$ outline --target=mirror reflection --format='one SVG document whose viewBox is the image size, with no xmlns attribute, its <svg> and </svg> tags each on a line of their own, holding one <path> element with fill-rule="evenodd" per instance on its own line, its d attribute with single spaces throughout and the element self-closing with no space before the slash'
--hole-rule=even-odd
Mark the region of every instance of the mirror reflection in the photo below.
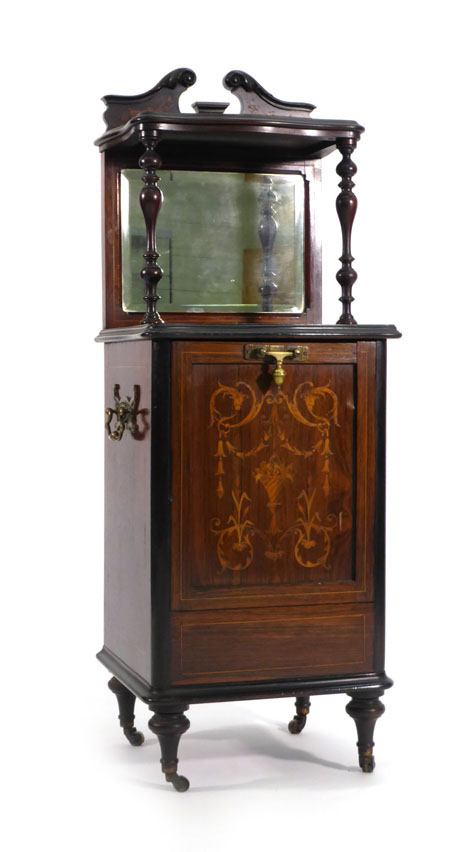
<svg viewBox="0 0 470 852">
<path fill-rule="evenodd" d="M 157 247 L 160 254 L 159 264 L 165 272 L 158 288 L 161 299 L 157 305 L 159 312 L 253 312 L 298 313 L 304 310 L 304 185 L 302 175 L 235 173 L 159 170 L 163 201 L 157 223 Z M 143 283 L 140 276 L 146 244 L 144 218 L 138 201 L 142 185 L 141 169 L 121 170 L 122 288 L 122 305 L 125 312 L 141 312 L 145 310 Z"/>
</svg>

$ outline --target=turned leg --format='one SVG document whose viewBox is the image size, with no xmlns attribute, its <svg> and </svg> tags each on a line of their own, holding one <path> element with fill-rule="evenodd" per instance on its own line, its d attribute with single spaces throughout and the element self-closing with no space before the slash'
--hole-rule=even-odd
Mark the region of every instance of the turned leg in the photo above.
<svg viewBox="0 0 470 852">
<path fill-rule="evenodd" d="M 109 689 L 116 695 L 119 708 L 119 720 L 124 734 L 132 746 L 140 746 L 144 741 L 144 737 L 142 733 L 136 730 L 134 726 L 134 710 L 136 698 L 117 678 L 112 677 L 108 684 Z"/>
<path fill-rule="evenodd" d="M 310 707 L 310 698 L 307 696 L 298 696 L 295 703 L 296 709 L 296 713 L 293 719 L 289 723 L 288 728 L 291 734 L 297 734 L 301 732 L 305 726 Z"/>
<path fill-rule="evenodd" d="M 156 734 L 159 740 L 161 751 L 161 762 L 162 770 L 165 775 L 166 781 L 172 783 L 175 789 L 180 792 L 186 791 L 189 787 L 189 782 L 183 775 L 178 775 L 177 770 L 178 761 L 177 754 L 180 737 L 189 729 L 190 722 L 183 712 L 188 709 L 188 704 L 170 705 L 164 705 L 152 702 L 148 705 L 154 713 L 149 722 L 149 729 Z"/>
<path fill-rule="evenodd" d="M 347 693 L 353 699 L 346 705 L 346 712 L 355 720 L 358 736 L 357 744 L 359 756 L 359 764 L 363 772 L 373 772 L 375 765 L 373 753 L 374 742 L 373 737 L 376 720 L 384 713 L 385 708 L 379 698 L 383 694 L 383 690 L 376 690 L 364 691 L 359 690 Z"/>
</svg>

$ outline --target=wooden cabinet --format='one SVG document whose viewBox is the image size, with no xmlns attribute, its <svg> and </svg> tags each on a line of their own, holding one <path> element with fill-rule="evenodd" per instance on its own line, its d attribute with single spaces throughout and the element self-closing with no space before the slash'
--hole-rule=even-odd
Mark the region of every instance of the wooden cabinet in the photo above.
<svg viewBox="0 0 470 852">
<path fill-rule="evenodd" d="M 180 791 L 190 785 L 177 771 L 178 740 L 190 724 L 184 712 L 191 703 L 293 695 L 297 710 L 288 730 L 299 734 L 305 723 L 311 694 L 346 692 L 352 699 L 346 708 L 357 724 L 360 765 L 365 772 L 373 770 L 372 739 L 375 721 L 384 710 L 379 698 L 391 682 L 384 670 L 385 353 L 387 339 L 400 336 L 394 326 L 360 326 L 352 316 L 350 235 L 355 208 L 351 154 L 363 128 L 353 122 L 322 122 L 307 118 L 309 104 L 283 104 L 239 71 L 224 78 L 243 103 L 250 91 L 251 115 L 223 116 L 222 105 L 197 105 L 197 115 L 180 116 L 176 99 L 194 72 L 179 68 L 143 97 L 106 99 L 109 129 L 99 141 L 104 158 L 105 326 L 98 339 L 105 343 L 106 445 L 105 578 L 105 644 L 98 657 L 113 673 L 110 687 L 119 700 L 121 726 L 133 746 L 143 739 L 132 723 L 136 695 L 154 711 L 149 726 L 160 740 L 164 776 Z M 339 279 L 343 312 L 336 326 L 320 325 L 321 271 L 314 184 L 318 190 L 321 158 L 336 146 L 343 153 L 338 211 L 344 243 Z M 165 286 L 165 323 L 156 311 L 159 281 L 165 273 L 158 265 L 159 170 L 163 161 L 168 186 L 174 169 L 179 175 L 159 237 L 172 272 Z M 208 184 L 202 229 L 192 230 L 190 211 L 178 218 L 178 207 L 189 196 L 192 204 Z M 139 299 L 132 271 L 138 262 L 135 247 L 144 255 L 142 313 L 125 311 Z M 136 218 L 137 195 L 131 199 L 138 166 L 143 170 L 142 219 Z M 191 251 L 195 259 L 195 278 L 188 282 Z M 210 183 L 201 179 L 212 154 Z M 236 152 L 231 134 L 238 134 L 243 146 Z M 232 280 L 224 286 L 225 256 Z M 223 176 L 219 209 L 217 171 Z M 211 204 L 218 224 L 211 234 Z M 158 109 L 175 113 L 164 119 Z"/>
</svg>

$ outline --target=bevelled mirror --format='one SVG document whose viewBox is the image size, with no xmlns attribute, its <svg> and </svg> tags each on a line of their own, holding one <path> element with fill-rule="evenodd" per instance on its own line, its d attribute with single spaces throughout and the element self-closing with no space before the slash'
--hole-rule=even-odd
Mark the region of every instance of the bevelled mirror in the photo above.
<svg viewBox="0 0 470 852">
<path fill-rule="evenodd" d="M 304 309 L 304 178 L 298 174 L 189 171 L 159 169 L 159 187 L 164 195 L 156 230 L 160 266 L 165 270 L 158 289 L 161 298 L 158 307 L 161 312 L 194 313 L 301 313 Z M 121 204 L 122 296 L 122 309 L 128 313 L 145 311 L 144 286 L 140 277 L 146 245 L 145 228 L 139 200 L 143 172 L 139 169 L 121 169 Z"/>
</svg>

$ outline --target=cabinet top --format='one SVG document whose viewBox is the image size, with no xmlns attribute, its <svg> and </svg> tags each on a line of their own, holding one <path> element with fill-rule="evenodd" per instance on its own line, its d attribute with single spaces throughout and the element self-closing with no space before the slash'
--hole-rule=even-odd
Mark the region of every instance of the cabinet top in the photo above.
<svg viewBox="0 0 470 852">
<path fill-rule="evenodd" d="M 107 130 L 96 142 L 101 151 L 119 145 L 136 145 L 139 141 L 139 135 L 144 126 L 158 130 L 171 142 L 195 142 L 199 139 L 219 145 L 240 145 L 250 147 L 264 146 L 291 151 L 293 155 L 314 158 L 323 157 L 335 148 L 337 139 L 358 139 L 365 128 L 356 122 L 312 118 L 311 113 L 315 108 L 313 104 L 283 101 L 266 91 L 251 75 L 239 70 L 230 71 L 223 79 L 223 86 L 237 97 L 241 106 L 240 114 L 223 114 L 229 105 L 225 102 L 197 102 L 193 104 L 194 113 L 180 113 L 179 100 L 182 93 L 196 82 L 196 74 L 189 68 L 178 68 L 166 75 L 149 91 L 133 96 L 108 95 L 103 98 L 106 108 L 104 115 Z"/>
<path fill-rule="evenodd" d="M 274 341 L 337 342 L 375 341 L 400 338 L 402 335 L 395 325 L 307 325 L 303 326 L 269 325 L 262 327 L 245 324 L 221 325 L 197 325 L 168 323 L 163 325 L 153 325 L 103 329 L 97 337 L 95 341 L 109 343 L 136 340 L 191 340 Z"/>
</svg>

